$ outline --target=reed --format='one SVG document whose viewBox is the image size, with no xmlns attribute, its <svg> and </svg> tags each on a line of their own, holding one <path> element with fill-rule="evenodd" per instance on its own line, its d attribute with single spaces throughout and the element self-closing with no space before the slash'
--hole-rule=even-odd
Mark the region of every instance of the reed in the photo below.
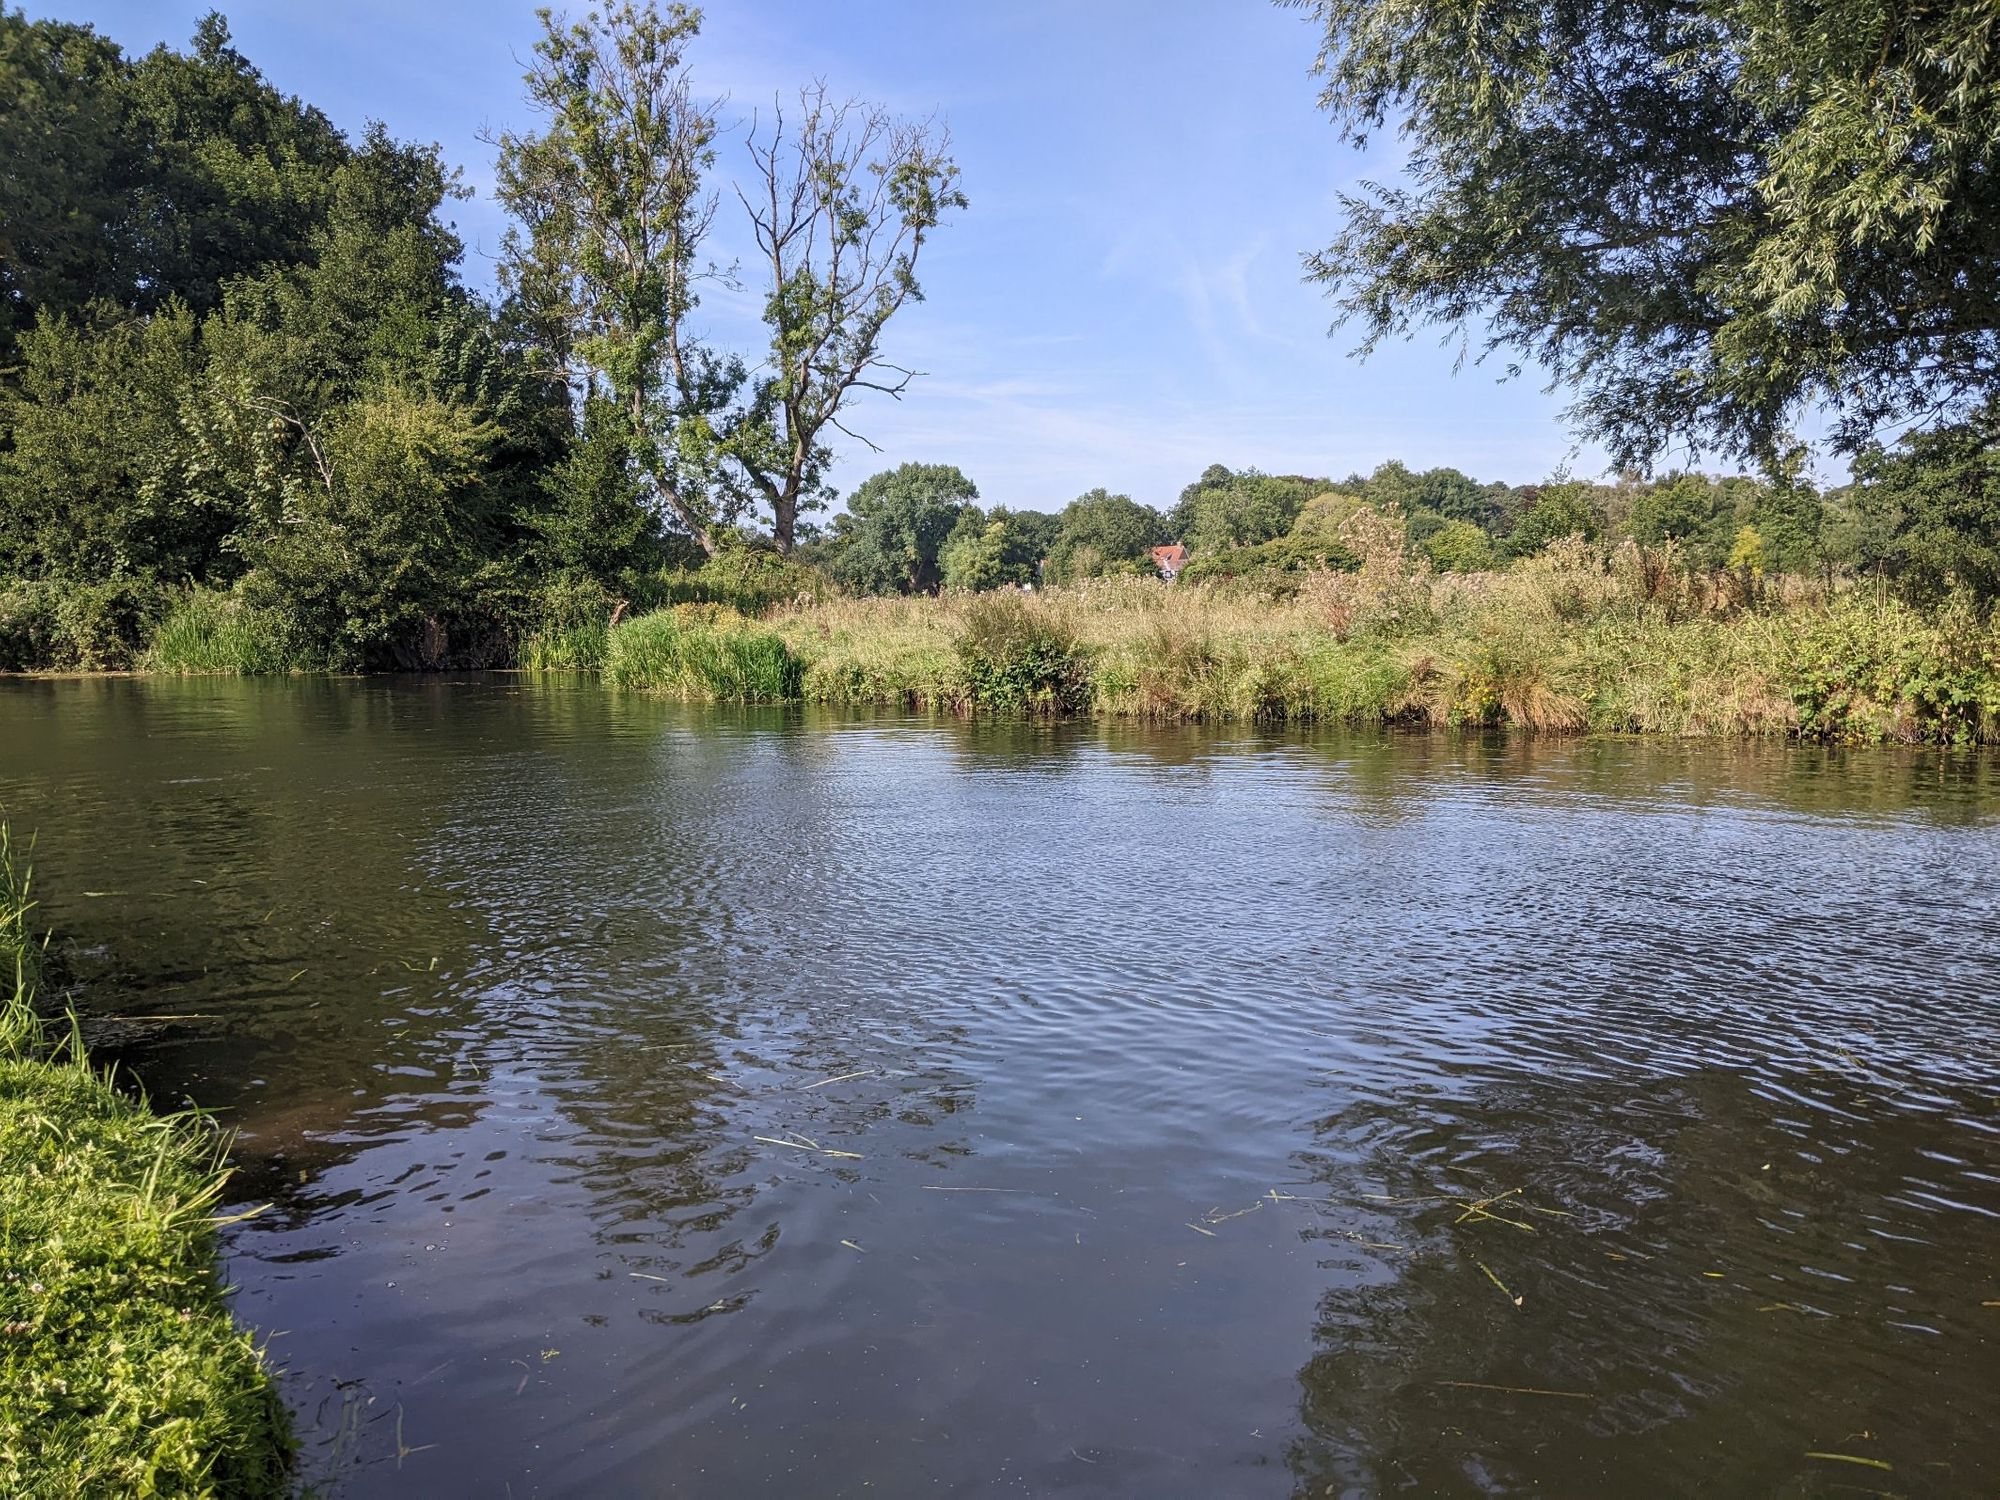
<svg viewBox="0 0 2000 1500">
<path fill-rule="evenodd" d="M 225 590 L 194 587 L 178 593 L 153 634 L 139 664 L 144 670 L 169 675 L 265 675 L 286 673 L 295 665 L 287 645 L 281 621 Z"/>
<path fill-rule="evenodd" d="M 690 701 L 772 703 L 798 700 L 801 690 L 802 666 L 777 631 L 717 606 L 683 605 L 622 622 L 608 632 L 604 669 L 606 678 L 614 686 L 643 689 Z"/>
</svg>

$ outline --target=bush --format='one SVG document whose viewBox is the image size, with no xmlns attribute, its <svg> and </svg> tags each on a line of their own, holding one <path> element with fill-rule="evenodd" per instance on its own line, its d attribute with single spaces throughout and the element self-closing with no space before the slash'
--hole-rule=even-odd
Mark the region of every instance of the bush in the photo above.
<svg viewBox="0 0 2000 1500">
<path fill-rule="evenodd" d="M 761 617 L 782 606 L 816 603 L 833 592 L 828 578 L 816 568 L 765 550 L 733 546 L 724 549 L 696 569 L 670 569 L 634 583 L 632 604 L 647 611 L 678 604 L 706 604 L 723 606 L 747 617 Z"/>
<path fill-rule="evenodd" d="M 1355 552 L 1344 540 L 1326 533 L 1316 532 L 1305 535 L 1294 535 L 1254 546 L 1237 548 L 1193 559 L 1181 572 L 1179 581 L 1184 584 L 1238 580 L 1266 581 L 1294 586 L 1298 576 L 1319 571 L 1354 571 L 1360 564 Z"/>
<path fill-rule="evenodd" d="M 2000 639 L 1974 608 L 1963 605 L 1931 622 L 1897 601 L 1877 605 L 1850 595 L 1828 608 L 1801 614 L 1787 633 L 1784 680 L 1798 711 L 1799 733 L 1806 738 L 1856 742 L 1885 740 L 1963 742 L 1991 739 L 2000 717 Z"/>
<path fill-rule="evenodd" d="M 601 669 L 605 662 L 610 622 L 622 602 L 596 580 L 582 575 L 557 579 L 542 590 L 534 605 L 534 625 L 519 645 L 518 664 L 526 669 L 556 671 L 588 671 Z"/>
<path fill-rule="evenodd" d="M 692 701 L 764 703 L 799 699 L 803 666 L 777 632 L 716 606 L 691 605 L 660 611 L 622 622 L 609 631 L 604 667 L 606 677 L 614 686 L 645 689 Z"/>
<path fill-rule="evenodd" d="M 994 594 L 977 597 L 965 610 L 963 631 L 957 644 L 971 706 L 983 709 L 1007 712 L 1067 714 L 1088 710 L 1093 696 L 1089 659 L 1077 640 L 1049 610 L 1013 594 Z"/>
<path fill-rule="evenodd" d="M 47 580 L 19 581 L 0 591 L 0 670 L 102 671 L 133 667 L 167 606 L 168 591 L 138 580 L 115 579 L 96 583 Z"/>
<path fill-rule="evenodd" d="M 53 659 L 58 628 L 55 604 L 55 591 L 47 584 L 21 580 L 0 590 L 0 671 L 29 671 L 47 668 Z"/>
</svg>

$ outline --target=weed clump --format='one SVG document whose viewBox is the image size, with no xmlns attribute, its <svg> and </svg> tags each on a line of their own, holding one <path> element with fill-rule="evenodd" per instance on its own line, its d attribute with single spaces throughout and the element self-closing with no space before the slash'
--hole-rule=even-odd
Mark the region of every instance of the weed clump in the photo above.
<svg viewBox="0 0 2000 1500">
<path fill-rule="evenodd" d="M 1025 602 L 1018 594 L 1007 592 L 977 596 L 965 609 L 957 645 L 969 706 L 996 712 L 1068 715 L 1086 711 L 1092 702 L 1093 687 L 1088 653 L 1059 617 L 1041 605 Z"/>
</svg>

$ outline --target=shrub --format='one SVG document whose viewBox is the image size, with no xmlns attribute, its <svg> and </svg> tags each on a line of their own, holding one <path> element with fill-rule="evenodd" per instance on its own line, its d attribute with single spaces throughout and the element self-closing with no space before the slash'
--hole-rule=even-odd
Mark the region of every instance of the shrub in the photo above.
<svg viewBox="0 0 2000 1500">
<path fill-rule="evenodd" d="M 530 670 L 587 671 L 602 669 L 605 661 L 611 620 L 622 602 L 592 577 L 572 575 L 554 580 L 542 590 L 533 604 L 533 626 L 520 642 L 517 664 Z"/>
<path fill-rule="evenodd" d="M 106 671 L 134 666 L 167 604 L 167 592 L 155 585 L 130 578 L 91 583 L 50 580 L 18 581 L 0 592 L 0 670 Z"/>
<path fill-rule="evenodd" d="M 46 668 L 53 659 L 58 630 L 54 588 L 41 582 L 18 581 L 0 590 L 0 671 L 28 671 Z"/>
<path fill-rule="evenodd" d="M 1423 540 L 1422 551 L 1436 568 L 1444 572 L 1473 573 L 1492 568 L 1494 561 L 1494 548 L 1486 532 L 1473 523 L 1462 520 L 1446 520 Z"/>
<path fill-rule="evenodd" d="M 1181 584 L 1195 584 L 1239 580 L 1276 583 L 1281 577 L 1289 587 L 1295 587 L 1298 577 L 1320 571 L 1353 571 L 1361 565 L 1353 549 L 1337 536 L 1316 532 L 1308 535 L 1294 535 L 1261 544 L 1214 553 L 1191 560 L 1179 575 Z"/>
<path fill-rule="evenodd" d="M 794 701 L 800 697 L 802 665 L 778 632 L 716 606 L 686 605 L 629 619 L 610 629 L 604 663 L 605 676 L 615 686 L 645 689 L 688 700 L 753 703 Z"/>
<path fill-rule="evenodd" d="M 816 568 L 765 550 L 731 545 L 697 568 L 670 569 L 634 583 L 633 605 L 648 610 L 679 604 L 717 604 L 749 617 L 760 617 L 782 606 L 817 602 L 833 592 L 828 578 Z"/>
<path fill-rule="evenodd" d="M 1991 738 L 2000 713 L 2000 641 L 1975 609 L 1963 604 L 1930 623 L 1908 606 L 1892 601 L 1877 605 L 1850 594 L 1827 608 L 1803 612 L 1790 624 L 1783 678 L 1797 709 L 1801 736 L 1838 741 L 1917 740 L 1970 741 Z"/>
<path fill-rule="evenodd" d="M 1010 593 L 979 596 L 967 606 L 957 646 L 971 706 L 996 711 L 1065 714 L 1080 712 L 1090 707 L 1093 693 L 1088 654 L 1049 609 Z"/>
</svg>

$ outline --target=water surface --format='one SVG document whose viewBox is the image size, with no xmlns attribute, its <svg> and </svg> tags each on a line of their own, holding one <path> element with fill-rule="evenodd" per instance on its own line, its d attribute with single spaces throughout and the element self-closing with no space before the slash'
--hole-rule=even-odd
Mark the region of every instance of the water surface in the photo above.
<svg viewBox="0 0 2000 1500">
<path fill-rule="evenodd" d="M 966 724 L 685 709 L 580 684 L 504 677 L 448 681 L 0 681 L 0 801 L 42 837 L 39 876 L 94 1043 L 166 1103 L 197 1100 L 238 1131 L 238 1200 L 272 1207 L 226 1235 L 239 1315 L 268 1332 L 303 1424 L 306 1474 L 341 1495 L 749 1495 L 1990 1494 L 2000 1489 L 2000 772 L 1976 758 L 1772 747 Z"/>
</svg>

